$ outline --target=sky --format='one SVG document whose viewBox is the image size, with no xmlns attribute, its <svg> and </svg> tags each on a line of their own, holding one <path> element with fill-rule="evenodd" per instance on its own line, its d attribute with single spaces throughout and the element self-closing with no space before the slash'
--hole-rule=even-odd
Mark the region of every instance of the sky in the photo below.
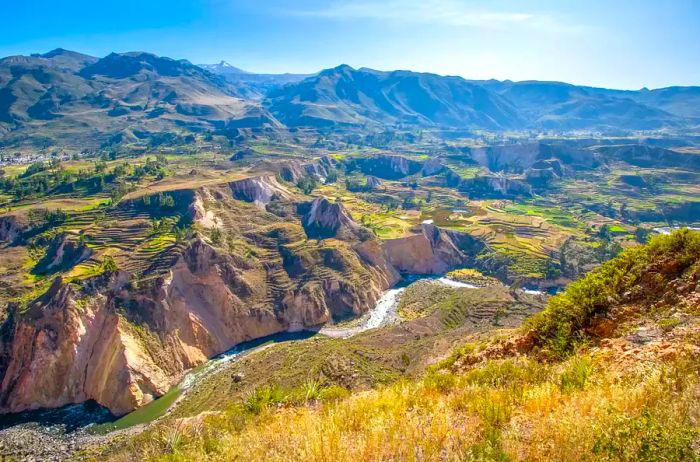
<svg viewBox="0 0 700 462">
<path fill-rule="evenodd" d="M 385 70 L 403 69 L 447 75 L 458 75 L 468 79 L 555 80 L 579 84 L 625 89 L 654 88 L 675 85 L 700 85 L 700 0 L 513 0 L 509 1 L 431 0 L 189 0 L 0 0 L 0 56 L 46 52 L 59 47 L 102 57 L 111 52 L 144 51 L 174 58 L 183 58 L 197 64 L 225 61 L 248 71 L 270 73 L 311 73 L 341 64 Z"/>
</svg>

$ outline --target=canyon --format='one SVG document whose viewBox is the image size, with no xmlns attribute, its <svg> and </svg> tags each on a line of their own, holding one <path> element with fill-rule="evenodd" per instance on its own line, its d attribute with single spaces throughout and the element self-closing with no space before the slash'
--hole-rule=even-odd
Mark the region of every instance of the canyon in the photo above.
<svg viewBox="0 0 700 462">
<path fill-rule="evenodd" d="M 177 192 L 178 208 L 204 229 L 223 226 L 244 209 L 251 221 L 272 215 L 272 222 L 239 234 L 262 250 L 257 257 L 245 257 L 196 233 L 169 256 L 170 265 L 153 274 L 146 270 L 138 281 L 132 271 L 117 268 L 76 282 L 57 275 L 46 292 L 22 305 L 15 304 L 9 308 L 11 319 L 4 324 L 0 349 L 0 412 L 17 412 L 93 400 L 120 416 L 161 396 L 189 370 L 239 343 L 281 332 L 296 331 L 361 315 L 374 305 L 383 292 L 399 281 L 401 273 L 441 274 L 447 269 L 472 262 L 483 246 L 476 238 L 424 224 L 412 236 L 382 242 L 351 218 L 341 203 L 322 198 L 295 204 L 292 193 L 271 176 L 261 176 Z M 89 254 L 78 260 L 69 252 L 55 252 L 50 267 L 61 267 L 64 272 L 86 260 Z M 270 204 L 284 206 L 293 212 L 283 220 L 265 210 Z M 143 199 L 134 197 L 124 207 L 142 214 Z M 225 202 L 214 199 L 227 194 Z M 4 234 L 9 239 L 18 231 Z M 228 211 L 221 203 L 233 205 Z"/>
</svg>

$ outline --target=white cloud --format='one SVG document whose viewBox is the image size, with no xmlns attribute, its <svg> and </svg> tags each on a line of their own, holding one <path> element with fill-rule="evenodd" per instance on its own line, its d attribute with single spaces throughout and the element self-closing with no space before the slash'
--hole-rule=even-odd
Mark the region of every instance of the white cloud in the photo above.
<svg viewBox="0 0 700 462">
<path fill-rule="evenodd" d="M 547 15 L 515 11 L 491 11 L 475 9 L 463 1 L 455 0 L 390 0 L 380 1 L 360 0 L 352 3 L 332 3 L 316 9 L 303 9 L 287 10 L 288 14 L 299 16 L 344 20 L 367 19 L 406 23 L 427 23 L 458 27 L 462 26 L 488 28 L 502 28 L 517 25 L 543 29 L 574 30 Z"/>
</svg>

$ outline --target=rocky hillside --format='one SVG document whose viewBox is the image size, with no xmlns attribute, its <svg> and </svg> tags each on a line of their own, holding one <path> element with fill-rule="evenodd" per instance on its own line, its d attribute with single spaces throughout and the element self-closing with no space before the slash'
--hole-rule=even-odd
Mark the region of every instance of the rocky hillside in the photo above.
<svg viewBox="0 0 700 462">
<path fill-rule="evenodd" d="M 654 91 L 625 92 L 577 86 L 558 82 L 522 82 L 476 81 L 455 77 L 405 71 L 383 72 L 365 68 L 357 69 L 342 65 L 269 93 L 266 105 L 275 116 L 290 126 L 361 125 L 371 124 L 384 125 L 406 124 L 443 127 L 465 127 L 498 130 L 533 128 L 566 130 L 579 129 L 616 129 L 643 130 L 697 125 L 698 115 L 685 100 L 697 101 L 697 92 L 693 89 L 671 88 Z"/>
<path fill-rule="evenodd" d="M 90 134 L 97 134 L 104 140 L 127 128 L 137 133 L 159 132 L 181 126 L 193 128 L 220 126 L 232 123 L 238 126 L 254 127 L 277 124 L 264 109 L 247 101 L 223 78 L 185 61 L 159 57 L 148 53 L 113 53 L 100 59 L 64 50 L 58 49 L 42 55 L 12 56 L 0 60 L 0 132 L 12 139 L 21 134 L 40 132 L 50 139 L 58 138 L 64 144 L 68 135 L 86 135 L 88 126 Z"/>
</svg>

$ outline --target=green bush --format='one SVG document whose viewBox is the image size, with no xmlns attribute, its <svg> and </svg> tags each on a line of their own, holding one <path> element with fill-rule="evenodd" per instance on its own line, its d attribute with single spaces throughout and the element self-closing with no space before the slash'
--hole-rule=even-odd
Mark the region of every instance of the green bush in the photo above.
<svg viewBox="0 0 700 462">
<path fill-rule="evenodd" d="M 698 461 L 698 456 L 693 448 L 693 444 L 698 435 L 697 429 L 675 422 L 663 422 L 650 412 L 646 411 L 639 416 L 633 417 L 621 415 L 614 419 L 611 425 L 601 428 L 600 433 L 594 443 L 593 452 L 599 460 L 612 461 Z"/>
<path fill-rule="evenodd" d="M 316 176 L 308 175 L 300 178 L 297 183 L 297 187 L 305 194 L 310 194 L 318 185 L 318 183 L 315 177 Z"/>
<path fill-rule="evenodd" d="M 586 357 L 575 357 L 561 375 L 560 380 L 560 388 L 562 392 L 568 392 L 574 390 L 580 390 L 584 388 L 592 370 L 592 366 L 590 360 Z"/>
<path fill-rule="evenodd" d="M 247 395 L 244 401 L 243 406 L 246 411 L 252 414 L 257 414 L 265 409 L 273 406 L 282 404 L 286 401 L 287 397 L 286 393 L 281 388 L 274 386 L 266 386 L 257 388 Z"/>
<path fill-rule="evenodd" d="M 546 309 L 529 320 L 527 325 L 533 332 L 539 345 L 546 348 L 556 355 L 564 355 L 573 350 L 576 344 L 585 336 L 584 331 L 595 314 L 605 314 L 628 291 L 632 289 L 649 270 L 650 265 L 656 262 L 669 261 L 674 264 L 669 266 L 676 269 L 671 273 L 656 273 L 655 283 L 659 291 L 664 291 L 667 282 L 679 276 L 690 266 L 700 261 L 700 233 L 682 229 L 670 235 L 658 235 L 653 237 L 647 245 L 630 248 L 569 286 L 564 292 L 551 298 Z M 663 293 L 644 293 L 648 297 L 661 297 Z"/>
</svg>

